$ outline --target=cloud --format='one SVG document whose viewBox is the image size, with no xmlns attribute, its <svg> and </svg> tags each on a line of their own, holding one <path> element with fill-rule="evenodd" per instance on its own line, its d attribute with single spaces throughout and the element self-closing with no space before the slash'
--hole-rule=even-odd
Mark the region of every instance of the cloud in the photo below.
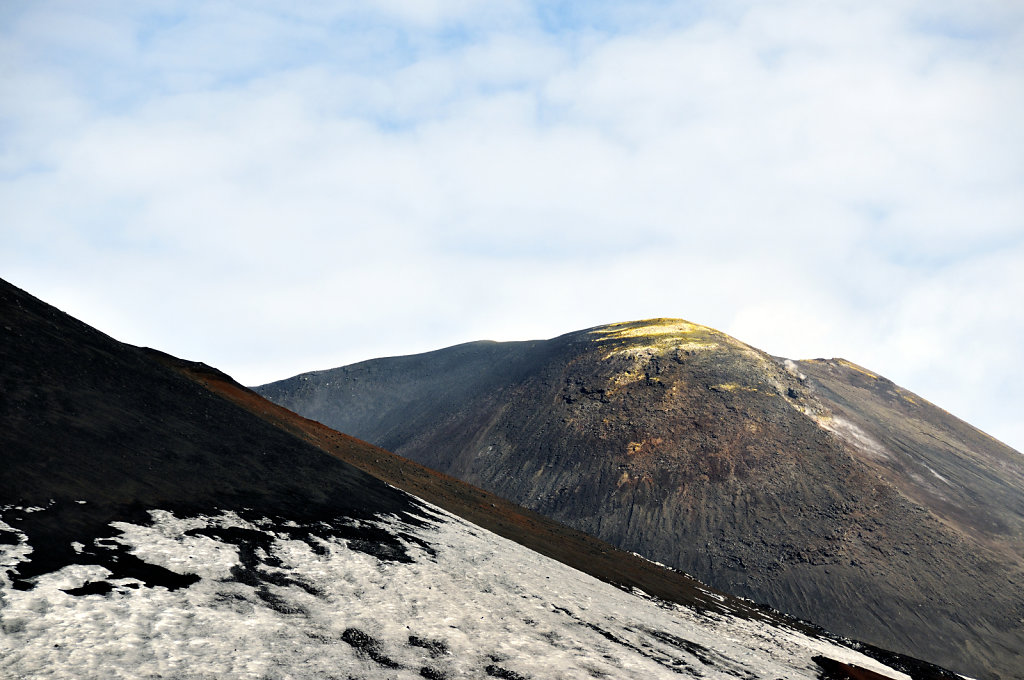
<svg viewBox="0 0 1024 680">
<path fill-rule="evenodd" d="M 1004 352 L 1021 341 L 1020 282 L 1024 220 L 1022 139 L 1024 14 L 998 2 L 967 12 L 957 3 L 820 4 L 791 1 L 770 4 L 595 3 L 591 6 L 457 2 L 306 5 L 294 11 L 267 5 L 165 3 L 125 12 L 112 5 L 35 4 L 9 13 L 0 46 L 13 75 L 0 85 L 0 198 L 6 210 L 0 264 L 14 281 L 121 338 L 216 363 L 250 384 L 377 355 L 417 351 L 480 337 L 508 339 L 554 335 L 581 327 L 645 316 L 680 316 L 721 328 L 767 350 L 788 356 L 841 355 L 873 368 L 999 436 L 1015 431 L 1024 366 Z M 1000 384 L 1006 409 L 988 391 Z"/>
</svg>

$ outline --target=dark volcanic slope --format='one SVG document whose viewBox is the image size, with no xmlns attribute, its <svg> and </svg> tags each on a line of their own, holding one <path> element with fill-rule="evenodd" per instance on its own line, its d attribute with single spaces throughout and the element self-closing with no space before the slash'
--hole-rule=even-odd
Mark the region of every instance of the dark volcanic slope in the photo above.
<svg viewBox="0 0 1024 680">
<path fill-rule="evenodd" d="M 818 420 L 841 434 L 861 452 L 860 458 L 918 502 L 965 533 L 997 543 L 1007 539 L 1019 546 L 1024 533 L 1021 519 L 1024 515 L 1024 468 L 1021 454 L 890 381 L 848 361 L 822 359 L 796 362 L 810 390 L 828 409 Z"/>
<path fill-rule="evenodd" d="M 46 508 L 46 512 L 24 512 L 16 519 L 16 529 L 25 533 L 34 550 L 30 561 L 19 566 L 15 586 L 31 587 L 33 578 L 67 564 L 89 562 L 97 557 L 74 551 L 71 544 L 111 535 L 110 521 L 139 521 L 153 507 L 191 514 L 214 512 L 217 508 L 246 509 L 260 516 L 286 516 L 300 522 L 342 517 L 365 518 L 386 513 L 406 515 L 421 505 L 408 495 L 257 418 L 154 359 L 151 352 L 120 343 L 0 281 L 0 477 L 0 503 L 25 508 Z M 106 555 L 103 564 L 116 573 L 125 573 L 124 556 Z"/>
<path fill-rule="evenodd" d="M 674 319 L 601 327 L 542 342 L 468 344 L 421 355 L 378 360 L 299 376 L 258 388 L 261 393 L 288 408 L 480 486 L 624 548 L 693 573 L 713 585 L 769 604 L 843 633 L 935 661 L 978 677 L 1022 677 L 1024 641 L 1024 471 L 1020 455 L 884 379 L 843 361 L 789 362 L 775 358 L 710 329 Z"/>
</svg>

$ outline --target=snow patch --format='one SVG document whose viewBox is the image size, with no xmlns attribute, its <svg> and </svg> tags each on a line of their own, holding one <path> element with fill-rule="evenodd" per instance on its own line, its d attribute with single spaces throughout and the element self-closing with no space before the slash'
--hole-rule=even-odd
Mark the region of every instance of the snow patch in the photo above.
<svg viewBox="0 0 1024 680">
<path fill-rule="evenodd" d="M 880 460 L 887 460 L 891 458 L 889 451 L 879 442 L 866 433 L 853 423 L 833 414 L 826 415 L 818 414 L 812 416 L 820 426 L 838 436 L 852 446 L 873 458 Z"/>
<path fill-rule="evenodd" d="M 473 526 L 437 508 L 425 524 L 414 526 L 390 516 L 366 523 L 403 540 L 411 561 L 389 561 L 350 547 L 347 540 L 326 533 L 316 542 L 292 539 L 273 519 L 246 520 L 233 513 L 184 517 L 153 510 L 150 524 L 113 523 L 122 534 L 112 539 L 146 562 L 202 577 L 194 584 L 174 590 L 145 586 L 135 579 L 113 579 L 103 566 L 75 564 L 41 576 L 30 592 L 3 588 L 0 606 L 0 676 L 95 677 L 313 678 L 354 674 L 368 679 L 437 677 L 610 678 L 676 678 L 680 672 L 708 678 L 816 678 L 819 672 L 811 657 L 819 654 L 902 679 L 908 678 L 857 652 L 783 627 L 690 609 L 619 589 Z M 258 531 L 262 537 L 256 550 L 220 538 Z M 108 579 L 110 589 L 75 595 L 66 591 Z M 15 548 L 31 549 L 25 545 L 4 546 L 6 559 Z"/>
<path fill-rule="evenodd" d="M 928 465 L 924 465 L 932 475 L 948 486 L 953 487 L 954 485 L 947 479 L 941 475 L 936 471 Z"/>
</svg>

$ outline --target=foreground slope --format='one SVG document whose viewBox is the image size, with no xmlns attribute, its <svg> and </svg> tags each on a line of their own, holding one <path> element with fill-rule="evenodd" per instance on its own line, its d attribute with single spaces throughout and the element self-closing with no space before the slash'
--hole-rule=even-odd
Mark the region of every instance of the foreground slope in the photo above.
<svg viewBox="0 0 1024 680">
<path fill-rule="evenodd" d="M 720 595 L 686 578 L 526 513 L 468 486 L 316 425 L 264 401 L 213 369 L 116 342 L 0 281 L 0 566 L 0 675 L 7 677 L 369 678 L 730 677 L 903 677 L 901 667 L 917 678 L 952 677 L 939 669 L 867 648 L 868 657 L 802 625 Z M 604 579 L 661 588 L 675 603 L 616 587 L 513 543 L 363 472 L 340 457 L 420 490 L 433 499 L 551 552 L 579 550 Z"/>
<path fill-rule="evenodd" d="M 772 357 L 715 330 L 678 320 L 656 320 L 595 328 L 547 341 L 466 344 L 426 354 L 384 359 L 298 376 L 256 389 L 268 398 L 310 417 L 468 481 L 615 544 L 694 574 L 718 588 L 753 598 L 846 634 L 933 660 L 979 677 L 1021 677 L 1024 659 L 1024 466 L 1020 455 L 892 383 L 844 360 L 793 362 Z"/>
</svg>

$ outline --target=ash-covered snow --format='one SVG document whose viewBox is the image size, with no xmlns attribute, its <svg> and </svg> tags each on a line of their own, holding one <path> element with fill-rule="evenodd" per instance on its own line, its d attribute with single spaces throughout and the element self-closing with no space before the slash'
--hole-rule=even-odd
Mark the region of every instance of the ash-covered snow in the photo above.
<svg viewBox="0 0 1024 680">
<path fill-rule="evenodd" d="M 307 527 L 301 533 L 293 521 L 244 516 L 231 512 L 189 517 L 156 510 L 147 524 L 114 523 L 112 536 L 82 547 L 88 552 L 116 544 L 148 564 L 199 577 L 193 584 L 173 590 L 122 577 L 99 565 L 72 564 L 36 578 L 32 590 L 13 589 L 10 571 L 32 556 L 23 533 L 19 542 L 0 545 L 0 676 L 15 678 L 652 678 L 817 678 L 819 670 L 812 658 L 819 654 L 899 678 L 906 677 L 853 650 L 761 622 L 701 612 L 620 590 L 436 509 L 417 526 L 389 516 L 365 524 L 399 538 L 406 552 L 377 554 L 334 532 Z"/>
</svg>

